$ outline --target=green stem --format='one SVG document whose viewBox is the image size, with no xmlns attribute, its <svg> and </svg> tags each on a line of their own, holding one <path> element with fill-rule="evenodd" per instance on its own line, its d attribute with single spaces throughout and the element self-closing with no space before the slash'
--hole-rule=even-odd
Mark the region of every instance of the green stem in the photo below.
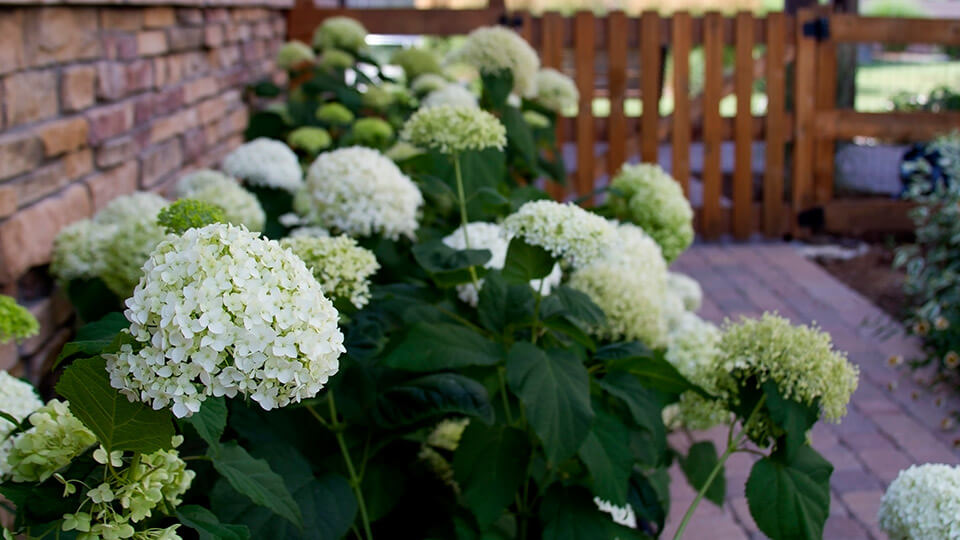
<svg viewBox="0 0 960 540">
<path fill-rule="evenodd" d="M 367 540 L 372 540 L 373 538 L 368 514 L 361 488 L 361 479 L 357 474 L 350 456 L 349 451 L 343 436 L 343 429 L 346 425 L 339 422 L 337 418 L 337 412 L 333 393 L 328 391 L 328 400 L 330 412 L 330 424 L 341 452 L 348 472 L 350 483 L 354 491 L 357 500 L 365 536 Z"/>
<path fill-rule="evenodd" d="M 467 228 L 468 222 L 468 218 L 464 188 L 459 158 L 459 154 L 453 154 L 453 160 L 458 193 L 461 221 L 466 249 L 470 249 L 470 245 Z M 474 266 L 470 265 L 469 270 L 473 284 L 477 291 L 480 289 L 478 277 Z"/>
<path fill-rule="evenodd" d="M 688 508 L 672 540 L 679 540 L 682 536 L 698 505 L 703 498 L 718 474 L 722 470 L 726 460 L 735 452 L 743 441 L 748 427 L 765 402 L 766 396 L 765 394 L 757 403 L 746 420 L 743 424 L 743 429 L 734 443 L 732 425 L 728 438 L 728 443 L 725 451 L 711 471 L 707 479 Z"/>
</svg>

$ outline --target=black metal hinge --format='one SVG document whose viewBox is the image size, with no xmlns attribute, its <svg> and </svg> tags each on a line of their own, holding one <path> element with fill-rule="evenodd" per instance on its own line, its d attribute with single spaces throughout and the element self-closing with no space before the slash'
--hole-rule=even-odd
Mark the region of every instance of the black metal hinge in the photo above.
<svg viewBox="0 0 960 540">
<path fill-rule="evenodd" d="M 827 40 L 830 36 L 829 19 L 825 17 L 820 17 L 804 23 L 802 27 L 802 32 L 805 37 L 813 37 L 817 42 Z"/>
<path fill-rule="evenodd" d="M 498 24 L 502 26 L 506 26 L 514 28 L 519 28 L 523 26 L 523 18 L 518 15 L 514 15 L 502 14 L 498 20 Z"/>
</svg>

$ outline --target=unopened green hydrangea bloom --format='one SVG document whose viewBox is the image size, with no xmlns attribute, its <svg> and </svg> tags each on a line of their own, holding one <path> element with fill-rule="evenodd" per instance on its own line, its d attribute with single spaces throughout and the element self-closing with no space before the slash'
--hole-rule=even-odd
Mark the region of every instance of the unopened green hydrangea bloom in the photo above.
<svg viewBox="0 0 960 540">
<path fill-rule="evenodd" d="M 424 153 L 423 150 L 403 140 L 396 142 L 384 152 L 387 157 L 396 162 L 404 161 L 405 160 Z"/>
<path fill-rule="evenodd" d="M 391 64 L 398 65 L 403 69 L 408 81 L 412 81 L 422 75 L 427 74 L 438 74 L 442 71 L 439 59 L 436 54 L 429 50 L 420 48 L 406 48 L 398 51 L 391 57 Z"/>
<path fill-rule="evenodd" d="M 0 343 L 5 343 L 15 339 L 19 341 L 23 339 L 37 334 L 39 330 L 39 325 L 37 320 L 27 309 L 20 305 L 11 297 L 4 295 L 0 295 Z"/>
<path fill-rule="evenodd" d="M 426 95 L 433 91 L 437 90 L 446 86 L 449 82 L 445 76 L 431 73 L 427 73 L 419 76 L 410 83 L 410 87 L 413 93 L 419 96 Z"/>
<path fill-rule="evenodd" d="M 307 45 L 300 41 L 294 40 L 286 43 L 278 50 L 276 60 L 277 65 L 280 69 L 287 70 L 293 69 L 306 62 L 313 62 L 316 58 L 314 51 Z"/>
<path fill-rule="evenodd" d="M 325 19 L 319 27 L 315 30 L 312 41 L 315 48 L 325 50 L 331 48 L 341 49 L 355 53 L 364 47 L 367 30 L 356 20 L 348 17 L 336 16 Z"/>
<path fill-rule="evenodd" d="M 328 131 L 322 128 L 310 126 L 304 126 L 294 130 L 288 135 L 287 140 L 288 145 L 293 148 L 302 150 L 311 155 L 315 155 L 327 148 L 332 144 L 332 139 Z"/>
<path fill-rule="evenodd" d="M 434 107 L 420 109 L 409 118 L 403 127 L 402 138 L 419 147 L 432 149 L 447 154 L 454 154 L 469 150 L 482 150 L 490 147 L 501 149 L 506 145 L 506 130 L 502 123 L 493 115 L 481 109 L 473 107 L 453 107 L 448 104 Z"/>
<path fill-rule="evenodd" d="M 523 119 L 529 126 L 535 129 L 544 129 L 550 127 L 550 120 L 542 114 L 531 110 L 523 111 Z"/>
<path fill-rule="evenodd" d="M 380 268 L 375 256 L 371 251 L 361 247 L 353 238 L 343 235 L 331 237 L 305 236 L 287 237 L 281 241 L 281 246 L 290 250 L 304 261 L 322 287 L 324 294 L 330 299 L 347 301 L 360 309 L 370 300 L 369 278 Z"/>
<path fill-rule="evenodd" d="M 390 124 L 381 118 L 373 117 L 366 117 L 358 120 L 353 124 L 352 133 L 354 142 L 361 145 L 379 149 L 386 147 L 392 140 L 394 136 L 394 131 Z"/>
<path fill-rule="evenodd" d="M 380 86 L 370 86 L 363 95 L 362 100 L 364 106 L 379 110 L 384 110 L 394 103 L 396 99 L 395 95 L 387 88 Z"/>
<path fill-rule="evenodd" d="M 469 64 L 486 74 L 494 74 L 505 70 L 512 73 L 514 85 L 514 91 L 521 96 L 531 96 L 536 90 L 535 78 L 540 66 L 539 57 L 530 45 L 515 32 L 507 28 L 497 26 L 477 28 L 468 35 L 462 47 L 451 55 L 451 60 Z"/>
<path fill-rule="evenodd" d="M 16 438 L 8 456 L 11 478 L 16 482 L 42 482 L 62 467 L 66 465 L 96 442 L 96 438 L 69 409 L 69 403 L 56 400 L 52 400 L 29 416 L 30 428 Z"/>
<path fill-rule="evenodd" d="M 829 421 L 837 422 L 846 414 L 848 401 L 858 384 L 859 369 L 849 363 L 844 353 L 834 350 L 830 335 L 815 327 L 803 325 L 793 326 L 788 319 L 766 312 L 760 319 L 743 318 L 737 323 L 727 322 L 719 345 L 718 388 L 735 396 L 739 385 L 753 381 L 759 386 L 768 381 L 775 382 L 782 396 L 808 405 L 818 402 L 823 417 Z M 776 436 L 775 424 L 771 419 L 761 416 L 760 420 L 748 428 L 754 441 L 762 441 L 769 436 Z"/>
<path fill-rule="evenodd" d="M 561 72 L 551 68 L 543 68 L 536 75 L 536 94 L 534 99 L 541 105 L 561 115 L 565 110 L 577 108 L 579 100 L 579 92 L 573 80 Z"/>
<path fill-rule="evenodd" d="M 644 163 L 634 165 L 626 164 L 612 180 L 610 204 L 619 219 L 630 221 L 638 225 L 659 243 L 667 260 L 671 262 L 691 244 L 694 238 L 694 232 L 692 224 L 693 211 L 679 184 L 658 165 Z"/>
<path fill-rule="evenodd" d="M 354 119 L 354 114 L 346 107 L 339 103 L 328 103 L 319 106 L 315 114 L 316 118 L 320 121 L 333 126 L 345 126 L 351 124 Z"/>
<path fill-rule="evenodd" d="M 166 233 L 181 234 L 189 229 L 202 227 L 214 223 L 226 223 L 227 219 L 224 210 L 221 206 L 201 200 L 187 198 L 178 200 L 161 210 L 158 216 L 158 224 L 166 229 Z"/>
<path fill-rule="evenodd" d="M 350 53 L 337 49 L 327 49 L 320 56 L 318 63 L 322 68 L 333 70 L 344 70 L 353 66 L 354 62 L 354 58 Z"/>
<path fill-rule="evenodd" d="M 208 202 L 222 207 L 228 223 L 245 226 L 251 231 L 261 231 L 265 225 L 266 215 L 258 199 L 253 194 L 242 187 L 237 181 L 223 173 L 208 169 L 201 169 L 185 175 L 178 183 L 175 192 L 178 198 L 188 198 Z"/>
</svg>

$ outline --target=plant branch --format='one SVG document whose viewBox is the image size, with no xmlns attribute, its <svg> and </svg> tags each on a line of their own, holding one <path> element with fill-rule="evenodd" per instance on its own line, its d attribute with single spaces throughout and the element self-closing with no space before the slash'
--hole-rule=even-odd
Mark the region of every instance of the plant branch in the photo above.
<svg viewBox="0 0 960 540">
<path fill-rule="evenodd" d="M 470 245 L 467 228 L 468 222 L 468 216 L 466 206 L 466 201 L 460 163 L 459 154 L 452 154 L 453 161 L 457 186 L 461 220 L 465 245 L 466 249 L 470 249 Z M 469 271 L 475 289 L 479 292 L 480 288 L 479 281 L 475 267 L 471 264 Z"/>
<path fill-rule="evenodd" d="M 330 413 L 330 425 L 334 434 L 343 457 L 350 479 L 350 483 L 354 491 L 358 504 L 364 532 L 367 540 L 372 540 L 373 536 L 370 526 L 369 518 L 362 491 L 360 478 L 357 474 L 355 469 L 347 446 L 343 434 L 343 428 L 345 425 L 340 423 L 337 418 L 337 413 L 333 391 L 328 391 L 328 401 Z"/>
</svg>

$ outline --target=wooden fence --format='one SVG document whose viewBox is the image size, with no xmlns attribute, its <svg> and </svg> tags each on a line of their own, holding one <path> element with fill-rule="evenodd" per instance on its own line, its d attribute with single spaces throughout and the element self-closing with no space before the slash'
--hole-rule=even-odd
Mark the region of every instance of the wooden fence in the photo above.
<svg viewBox="0 0 960 540">
<path fill-rule="evenodd" d="M 958 114 L 902 113 L 861 113 L 836 108 L 837 42 L 918 42 L 960 45 L 960 21 L 866 18 L 806 9 L 793 16 L 775 12 L 760 17 L 744 12 L 730 17 L 711 12 L 698 17 L 682 11 L 665 17 L 651 11 L 633 18 L 617 11 L 601 18 L 585 11 L 568 18 L 554 12 L 536 16 L 523 12 L 506 13 L 495 0 L 490 8 L 470 10 L 440 10 L 382 9 L 360 10 L 318 9 L 301 0 L 289 16 L 290 38 L 308 40 L 317 24 L 330 15 L 346 15 L 357 18 L 373 33 L 447 35 L 466 33 L 480 25 L 511 24 L 539 52 L 544 66 L 557 68 L 573 76 L 581 93 L 578 114 L 558 121 L 558 140 L 565 144 L 574 167 L 567 187 L 547 186 L 556 198 L 588 193 L 627 161 L 659 161 L 661 145 L 668 145 L 671 173 L 695 203 L 697 230 L 708 239 L 727 234 L 742 239 L 757 233 L 772 237 L 803 233 L 796 217 L 805 210 L 821 209 L 835 229 L 862 228 L 897 213 L 903 221 L 902 204 L 888 200 L 834 200 L 833 187 L 835 141 L 860 136 L 881 136 L 888 139 L 924 139 L 960 126 Z M 757 97 L 756 81 L 762 81 L 760 98 L 765 104 L 763 115 L 753 115 L 751 103 Z M 721 101 L 729 95 L 736 101 L 734 116 L 721 116 Z M 609 100 L 609 114 L 595 117 L 593 107 L 597 97 Z M 702 55 L 703 73 L 691 73 L 691 51 Z M 763 170 L 754 171 L 754 147 L 763 149 Z M 702 77 L 702 93 L 691 95 L 691 76 Z M 628 114 L 627 101 L 639 101 L 640 115 Z M 674 102 L 662 116 L 661 103 L 667 94 Z M 734 55 L 732 69 L 724 70 L 724 53 Z M 732 155 L 733 166 L 724 170 L 722 153 Z"/>
</svg>

